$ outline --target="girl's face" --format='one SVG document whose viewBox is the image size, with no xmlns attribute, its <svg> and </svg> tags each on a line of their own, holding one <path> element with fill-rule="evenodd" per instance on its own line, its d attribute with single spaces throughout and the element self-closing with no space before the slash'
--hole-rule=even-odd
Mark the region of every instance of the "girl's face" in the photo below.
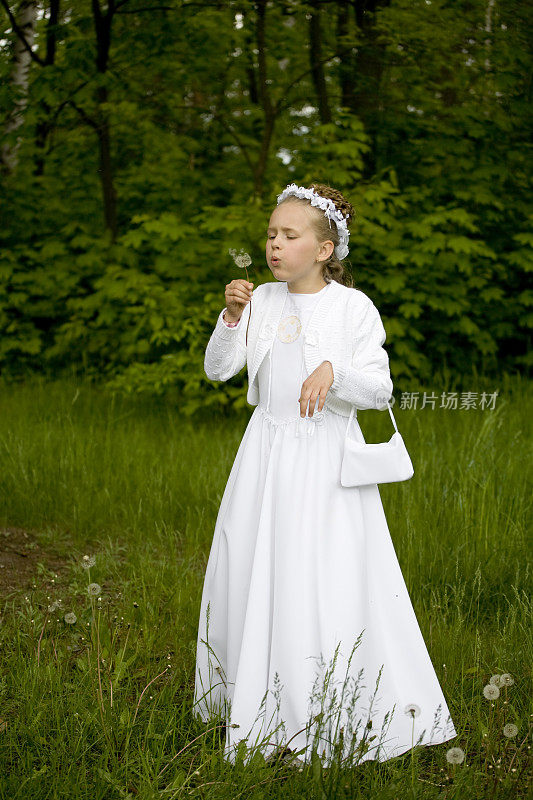
<svg viewBox="0 0 533 800">
<path fill-rule="evenodd" d="M 277 281 L 286 281 L 290 284 L 306 283 L 310 279 L 318 279 L 321 273 L 323 261 L 331 255 L 335 244 L 330 240 L 319 244 L 311 226 L 310 211 L 299 203 L 284 202 L 275 208 L 270 218 L 267 232 L 266 257 L 268 265 Z"/>
</svg>

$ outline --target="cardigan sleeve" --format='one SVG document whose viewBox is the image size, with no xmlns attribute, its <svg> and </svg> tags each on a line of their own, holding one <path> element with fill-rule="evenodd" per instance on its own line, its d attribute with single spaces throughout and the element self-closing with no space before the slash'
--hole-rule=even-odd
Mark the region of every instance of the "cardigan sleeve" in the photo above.
<svg viewBox="0 0 533 800">
<path fill-rule="evenodd" d="M 252 303 L 247 303 L 237 325 L 233 327 L 227 326 L 222 318 L 225 308 L 220 313 L 206 348 L 204 362 L 204 370 L 209 380 L 225 381 L 237 374 L 246 365 L 246 331 L 252 305 L 259 287 L 252 291 Z"/>
<path fill-rule="evenodd" d="M 335 356 L 328 358 L 333 367 L 334 379 L 329 391 L 337 397 L 353 405 L 358 409 L 386 409 L 386 401 L 391 399 L 393 385 L 390 375 L 388 354 L 383 347 L 386 337 L 386 333 L 378 310 L 370 299 L 361 314 L 359 310 L 351 363 L 345 367 Z"/>
</svg>

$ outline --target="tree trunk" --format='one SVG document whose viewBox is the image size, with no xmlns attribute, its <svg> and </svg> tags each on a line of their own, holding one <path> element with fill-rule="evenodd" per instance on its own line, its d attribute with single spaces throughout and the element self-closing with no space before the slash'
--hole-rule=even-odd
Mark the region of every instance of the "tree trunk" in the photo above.
<svg viewBox="0 0 533 800">
<path fill-rule="evenodd" d="M 346 108 L 354 108 L 354 103 L 353 90 L 354 86 L 355 62 L 354 54 L 350 52 L 345 52 L 346 47 L 346 43 L 350 34 L 350 25 L 349 4 L 342 0 L 338 0 L 336 42 L 337 57 L 339 60 L 338 72 L 341 98 L 341 105 Z"/>
<path fill-rule="evenodd" d="M 113 176 L 111 150 L 111 139 L 109 122 L 107 114 L 102 114 L 99 109 L 99 119 L 97 131 L 99 146 L 99 152 L 100 174 L 106 226 L 111 232 L 113 243 L 116 239 L 118 230 L 117 225 L 117 199 Z M 98 87 L 96 94 L 99 107 L 108 102 L 108 93 L 106 87 Z"/>
<path fill-rule="evenodd" d="M 95 96 L 97 105 L 96 120 L 96 129 L 99 147 L 99 168 L 104 208 L 105 227 L 110 230 L 113 243 L 117 239 L 117 199 L 113 176 L 111 150 L 111 137 L 108 113 L 102 109 L 103 105 L 108 102 L 107 87 L 101 86 L 96 89 Z M 115 7 L 114 0 L 109 0 L 107 14 L 102 14 L 98 0 L 92 0 L 93 16 L 95 28 L 97 52 L 96 62 L 98 73 L 105 74 L 107 69 L 111 39 L 111 28 Z"/>
<path fill-rule="evenodd" d="M 32 47 L 34 38 L 37 7 L 35 0 L 22 0 L 17 16 L 17 25 L 25 39 L 26 45 L 19 35 L 15 35 L 13 47 L 12 66 L 9 80 L 18 96 L 15 102 L 13 110 L 6 120 L 4 127 L 4 133 L 6 137 L 22 125 L 24 121 L 24 113 L 27 103 L 28 77 L 31 55 L 28 49 Z M 21 140 L 19 136 L 14 144 L 4 143 L 1 153 L 2 171 L 6 174 L 12 173 L 16 168 L 18 161 L 17 153 Z"/>
<path fill-rule="evenodd" d="M 275 112 L 271 100 L 267 78 L 266 55 L 265 27 L 266 5 L 267 0 L 259 0 L 256 4 L 257 13 L 256 28 L 256 34 L 258 53 L 258 94 L 264 113 L 264 122 L 259 156 L 254 175 L 254 197 L 260 197 L 262 193 L 265 172 L 267 167 L 270 148 L 276 120 Z"/>
<path fill-rule="evenodd" d="M 322 60 L 322 36 L 320 12 L 320 0 L 311 0 L 310 4 L 312 8 L 311 12 L 309 28 L 311 73 L 318 101 L 319 113 L 321 124 L 330 123 L 332 118 L 327 88 Z"/>
<path fill-rule="evenodd" d="M 384 65 L 385 43 L 378 43 L 375 23 L 375 19 L 380 7 L 386 7 L 390 5 L 390 0 L 361 0 L 353 3 L 356 22 L 362 39 L 355 57 L 355 71 L 353 75 L 355 86 L 351 99 L 351 110 L 361 119 L 370 138 L 371 148 L 365 158 L 365 169 L 363 174 L 365 178 L 374 174 L 376 167 L 378 143 L 380 107 L 379 109 L 380 86 Z"/>
<path fill-rule="evenodd" d="M 46 116 L 37 122 L 35 134 L 36 147 L 34 175 L 43 175 L 45 163 L 44 153 L 48 136 L 52 127 L 50 120 L 50 106 L 43 100 L 41 104 Z M 57 36 L 57 27 L 59 19 L 60 0 L 51 0 L 50 5 L 50 14 L 46 30 L 46 54 L 43 63 L 46 67 L 55 63 L 55 59 Z"/>
</svg>

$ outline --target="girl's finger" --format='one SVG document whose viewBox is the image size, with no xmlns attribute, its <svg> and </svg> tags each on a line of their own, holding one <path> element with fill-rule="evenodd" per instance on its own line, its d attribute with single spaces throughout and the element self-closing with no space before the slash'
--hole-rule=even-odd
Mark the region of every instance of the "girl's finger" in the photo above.
<svg viewBox="0 0 533 800">
<path fill-rule="evenodd" d="M 233 292 L 230 296 L 233 301 L 236 302 L 242 303 L 246 303 L 251 299 L 249 295 L 247 293 L 241 292 Z"/>
</svg>

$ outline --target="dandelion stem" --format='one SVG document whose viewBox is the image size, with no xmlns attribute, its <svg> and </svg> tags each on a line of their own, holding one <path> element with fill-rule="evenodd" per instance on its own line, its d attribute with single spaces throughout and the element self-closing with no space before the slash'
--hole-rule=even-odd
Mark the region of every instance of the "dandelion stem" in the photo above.
<svg viewBox="0 0 533 800">
<path fill-rule="evenodd" d="M 47 611 L 45 618 L 41 632 L 39 637 L 37 649 L 37 662 L 39 667 L 40 659 L 40 647 L 42 638 L 44 633 L 44 629 L 46 625 L 48 618 L 48 613 Z"/>
<path fill-rule="evenodd" d="M 411 783 L 413 792 L 414 794 L 415 782 L 415 774 L 414 753 L 414 749 L 413 745 L 414 741 L 414 713 L 412 713 L 412 730 L 411 753 Z"/>
<path fill-rule="evenodd" d="M 101 680 L 100 661 L 100 652 L 99 629 L 99 611 L 98 613 L 98 618 L 96 627 L 97 635 L 97 664 L 98 686 L 99 687 L 98 692 L 100 715 L 102 720 L 102 724 L 105 731 L 105 723 L 103 713 L 103 696 Z M 91 605 L 93 604 L 91 600 Z"/>
<path fill-rule="evenodd" d="M 98 684 L 100 688 L 96 690 L 97 699 L 102 725 L 103 733 L 111 748 L 113 746 L 107 730 L 103 714 L 103 702 L 101 690 L 100 669 L 100 663 L 99 665 L 100 655 L 99 628 L 97 621 L 96 625 L 97 639 L 97 652 L 96 654 L 97 662 Z M 92 627 L 95 627 L 95 619 L 93 602 L 91 598 L 92 618 Z M 90 668 L 90 652 L 89 649 L 87 650 L 89 666 Z"/>
<path fill-rule="evenodd" d="M 153 682 L 157 680 L 160 677 L 168 670 L 168 665 L 163 672 L 154 677 L 145 687 L 142 692 L 139 698 L 135 711 L 134 717 L 132 723 L 132 727 L 135 722 L 138 710 L 144 694 Z"/>
<path fill-rule="evenodd" d="M 252 260 L 248 254 L 241 250 L 239 254 L 233 249 L 229 249 L 229 253 L 233 258 L 235 263 L 239 268 L 243 268 L 246 270 L 247 280 L 249 283 L 249 277 L 247 269 L 247 266 L 251 264 Z M 252 309 L 252 300 L 250 297 L 250 312 L 246 330 L 246 337 L 245 341 L 247 347 L 247 341 L 249 325 L 251 317 Z"/>
<path fill-rule="evenodd" d="M 508 768 L 509 773 L 511 769 L 515 759 L 517 755 L 520 751 L 521 750 L 523 745 L 529 740 L 530 736 L 531 725 L 530 723 L 529 728 L 529 729 L 524 738 L 517 749 L 515 750 Z"/>
<path fill-rule="evenodd" d="M 250 312 L 247 325 L 245 341 L 246 346 L 247 346 L 247 342 L 248 330 L 252 312 L 252 298 L 250 298 Z M 245 268 L 246 270 L 247 280 L 249 283 L 249 278 L 248 273 L 246 267 Z"/>
</svg>

